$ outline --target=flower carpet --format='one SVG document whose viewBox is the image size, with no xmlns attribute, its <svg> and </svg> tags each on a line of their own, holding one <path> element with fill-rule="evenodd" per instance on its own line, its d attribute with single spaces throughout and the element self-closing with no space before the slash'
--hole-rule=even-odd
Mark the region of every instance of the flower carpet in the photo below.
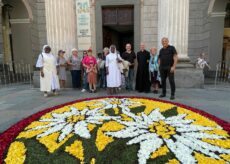
<svg viewBox="0 0 230 164">
<path fill-rule="evenodd" d="M 201 164 L 230 163 L 230 124 L 202 111 L 180 104 L 155 99 L 140 97 L 99 97 L 99 98 L 79 100 L 44 110 L 21 121 L 10 128 L 0 135 L 0 163 L 13 164 L 21 164 L 25 163 L 34 164 L 38 163 L 73 164 L 79 163 L 94 164 L 149 164 L 153 163 L 162 164 L 166 163 L 171 164 L 177 164 L 182 163 L 186 164 L 201 163 Z"/>
</svg>

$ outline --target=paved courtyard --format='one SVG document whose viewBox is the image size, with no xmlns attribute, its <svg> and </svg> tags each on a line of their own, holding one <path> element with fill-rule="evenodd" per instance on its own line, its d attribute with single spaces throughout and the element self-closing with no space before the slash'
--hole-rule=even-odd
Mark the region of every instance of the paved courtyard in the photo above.
<svg viewBox="0 0 230 164">
<path fill-rule="evenodd" d="M 78 90 L 67 89 L 61 92 L 60 96 L 44 98 L 42 94 L 37 88 L 33 88 L 28 85 L 21 85 L 19 86 L 13 86 L 2 88 L 0 88 L 0 132 L 4 131 L 11 126 L 21 120 L 35 113 L 45 109 L 51 107 L 71 101 L 78 99 L 93 97 L 103 96 L 107 96 L 106 90 L 101 90 L 94 94 L 88 93 L 82 93 Z M 178 102 L 184 104 L 203 110 L 224 120 L 230 122 L 230 86 L 219 86 L 218 85 L 216 89 L 213 85 L 206 85 L 204 89 L 177 89 L 175 102 Z M 124 96 L 143 96 L 155 98 L 158 98 L 159 95 L 155 95 L 152 93 L 147 94 L 145 93 L 129 92 L 123 91 L 117 95 Z M 169 101 L 169 94 L 168 97 L 164 99 Z"/>
</svg>

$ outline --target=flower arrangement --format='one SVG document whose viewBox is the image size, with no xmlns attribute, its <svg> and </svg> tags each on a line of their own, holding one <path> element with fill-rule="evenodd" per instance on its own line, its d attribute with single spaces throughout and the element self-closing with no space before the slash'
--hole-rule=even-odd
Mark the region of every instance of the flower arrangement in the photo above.
<svg viewBox="0 0 230 164">
<path fill-rule="evenodd" d="M 153 162 L 158 163 L 206 163 L 207 161 L 215 163 L 230 163 L 230 124 L 226 122 L 199 110 L 181 104 L 141 97 L 99 97 L 99 98 L 79 100 L 44 110 L 18 123 L 0 135 L 0 163 L 12 163 L 12 161 L 17 161 L 17 163 L 37 163 L 41 158 L 49 163 L 106 163 L 126 161 L 126 163 L 135 163 L 144 164 Z"/>
</svg>

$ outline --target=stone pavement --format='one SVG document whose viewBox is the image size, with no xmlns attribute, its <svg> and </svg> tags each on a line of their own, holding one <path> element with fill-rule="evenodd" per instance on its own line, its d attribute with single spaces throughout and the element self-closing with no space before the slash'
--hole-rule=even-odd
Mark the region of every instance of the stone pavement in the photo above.
<svg viewBox="0 0 230 164">
<path fill-rule="evenodd" d="M 0 132 L 2 132 L 11 126 L 24 118 L 25 118 L 44 109 L 78 99 L 93 97 L 104 96 L 108 96 L 105 90 L 98 91 L 97 93 L 81 93 L 80 90 L 65 89 L 60 95 L 55 97 L 53 96 L 46 98 L 44 98 L 42 93 L 36 88 L 32 88 L 28 85 L 22 85 L 18 86 L 13 86 L 4 88 L 0 88 Z M 230 122 L 230 86 L 218 86 L 215 89 L 213 85 L 206 85 L 204 89 L 177 89 L 175 102 L 178 102 L 184 104 L 203 110 L 224 120 Z M 122 91 L 122 92 L 117 95 L 124 96 L 145 96 L 147 97 L 158 98 L 159 95 L 155 95 L 151 93 L 148 94 L 144 93 Z M 169 100 L 169 93 L 168 96 L 165 100 Z"/>
</svg>

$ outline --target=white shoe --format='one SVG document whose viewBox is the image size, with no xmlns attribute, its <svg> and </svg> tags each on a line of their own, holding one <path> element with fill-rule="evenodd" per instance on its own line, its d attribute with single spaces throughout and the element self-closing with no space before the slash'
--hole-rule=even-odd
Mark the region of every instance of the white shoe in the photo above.
<svg viewBox="0 0 230 164">
<path fill-rule="evenodd" d="M 82 89 L 81 92 L 86 92 L 86 90 L 84 89 Z"/>
<path fill-rule="evenodd" d="M 48 97 L 48 94 L 46 93 L 44 93 L 44 97 Z"/>
</svg>

